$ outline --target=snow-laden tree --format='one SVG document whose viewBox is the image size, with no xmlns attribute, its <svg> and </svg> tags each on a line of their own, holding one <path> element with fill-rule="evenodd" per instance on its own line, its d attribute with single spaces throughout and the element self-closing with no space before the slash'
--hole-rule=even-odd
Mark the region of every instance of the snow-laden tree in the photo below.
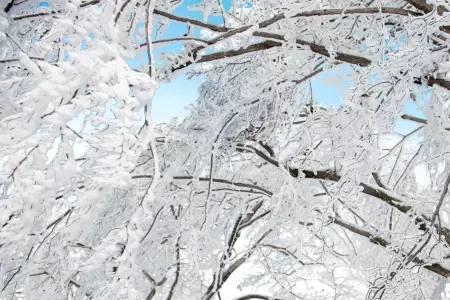
<svg viewBox="0 0 450 300">
<path fill-rule="evenodd" d="M 48 7 L 35 0 L 10 0 L 2 5 L 1 28 L 1 108 L 0 112 L 1 148 L 0 253 L 1 299 L 241 299 L 445 299 L 450 296 L 446 282 L 450 278 L 449 127 L 449 5 L 444 1 L 406 0 L 387 1 L 315 0 L 234 0 L 230 9 L 221 0 L 200 1 L 191 7 L 202 12 L 202 21 L 178 15 L 175 10 L 185 1 L 128 0 L 48 1 Z M 184 121 L 155 125 L 151 119 L 151 98 L 158 81 L 171 79 L 184 70 L 206 78 L 189 116 Z M 340 108 L 322 107 L 316 101 L 309 81 L 322 72 L 347 83 Z M 183 51 L 155 64 L 151 49 L 169 43 L 182 43 Z M 164 39 L 164 33 L 173 22 L 186 23 L 186 35 Z M 139 70 L 132 70 L 125 61 L 143 52 L 150 62 Z M 395 132 L 401 118 L 418 125 L 402 137 Z M 406 104 L 414 102 L 426 118 L 402 113 Z"/>
<path fill-rule="evenodd" d="M 2 298 L 22 294 L 25 299 L 95 298 L 123 294 L 128 283 L 122 279 L 133 274 L 134 264 L 129 265 L 128 258 L 143 234 L 134 228 L 139 218 L 146 218 L 152 214 L 145 209 L 146 202 L 136 200 L 132 203 L 125 195 L 131 179 L 130 172 L 137 162 L 138 155 L 155 143 L 153 133 L 139 112 L 141 108 L 149 106 L 155 82 L 151 69 L 141 72 L 132 71 L 125 60 L 134 54 L 136 46 L 133 27 L 137 21 L 147 24 L 147 30 L 151 30 L 151 12 L 154 4 L 135 3 L 134 18 L 129 20 L 120 16 L 122 11 L 114 2 L 49 1 L 45 6 L 39 1 L 2 1 L 1 31 L 1 176 L 2 198 L 0 202 L 1 225 L 0 264 Z M 128 289 L 131 298 L 137 291 L 134 285 Z M 127 259 L 111 259 L 121 252 Z"/>
</svg>

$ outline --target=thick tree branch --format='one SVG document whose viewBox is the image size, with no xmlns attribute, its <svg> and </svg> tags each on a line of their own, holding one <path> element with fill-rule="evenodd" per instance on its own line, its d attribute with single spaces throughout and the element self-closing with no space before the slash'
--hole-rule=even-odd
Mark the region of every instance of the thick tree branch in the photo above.
<svg viewBox="0 0 450 300">
<path fill-rule="evenodd" d="M 252 52 L 265 50 L 282 45 L 281 43 L 272 43 L 266 41 L 252 45 L 236 50 L 231 50 L 219 52 L 203 56 L 196 61 L 198 52 L 204 49 L 209 45 L 213 45 L 234 35 L 250 30 L 254 26 L 250 25 L 246 25 L 239 28 L 231 29 L 224 34 L 207 42 L 207 45 L 200 46 L 196 48 L 192 51 L 192 60 L 173 68 L 172 71 L 182 69 L 196 62 L 200 63 L 246 54 Z M 344 10 L 342 9 L 317 10 L 299 13 L 294 17 L 306 17 L 326 15 L 336 15 L 345 13 L 354 14 L 387 13 L 405 15 L 416 15 L 421 14 L 414 12 L 397 8 L 356 8 Z M 365 67 L 372 63 L 369 59 L 355 55 L 339 52 L 337 52 L 334 57 L 336 60 Z M 307 46 L 313 52 L 327 57 L 331 57 L 331 55 L 325 46 L 306 41 L 298 38 L 295 43 L 302 46 Z M 256 31 L 252 33 L 254 36 L 266 38 L 273 40 L 286 42 L 284 35 L 265 32 Z M 257 25 L 258 28 L 264 28 L 286 18 L 283 14 L 275 16 L 268 20 L 262 22 Z"/>
<path fill-rule="evenodd" d="M 158 9 L 154 9 L 154 14 L 170 19 L 174 21 L 180 22 L 184 23 L 211 30 L 211 31 L 220 32 L 226 32 L 230 29 L 226 27 L 218 26 L 210 24 L 205 23 L 197 20 L 184 17 L 180 17 L 164 11 Z"/>
<path fill-rule="evenodd" d="M 332 15 L 349 14 L 372 14 L 376 13 L 393 14 L 397 14 L 406 16 L 411 15 L 419 15 L 419 13 L 398 8 L 393 8 L 386 7 L 382 8 L 364 8 L 342 9 L 335 9 L 315 10 L 307 12 L 302 12 L 295 15 L 292 17 L 306 17 Z M 371 63 L 368 59 L 354 55 L 338 52 L 335 57 L 338 60 L 345 62 L 362 66 L 367 66 Z M 297 38 L 296 42 L 300 45 L 307 46 L 314 52 L 327 57 L 330 57 L 330 53 L 324 46 L 303 40 Z M 242 33 L 252 28 L 251 24 L 242 27 L 227 31 L 225 34 L 209 41 L 208 44 L 212 45 L 218 42 L 226 39 L 239 33 Z M 201 57 L 207 61 L 249 53 L 246 51 L 242 51 L 242 53 L 229 51 L 227 52 L 221 52 L 207 58 Z M 255 36 L 268 38 L 282 41 L 286 41 L 283 35 L 256 31 L 252 33 Z M 286 18 L 282 13 L 258 24 L 258 28 L 264 28 Z M 198 52 L 206 47 L 205 46 L 201 46 L 193 50 L 193 58 L 195 59 Z M 267 48 L 253 50 L 249 52 L 263 50 L 271 48 L 277 45 L 266 43 Z M 181 66 L 184 68 L 192 63 L 188 63 Z M 202 62 L 201 60 L 197 62 Z"/>
<path fill-rule="evenodd" d="M 424 83 L 424 81 L 429 86 L 437 85 L 448 90 L 450 90 L 450 81 L 440 78 L 436 78 L 432 76 L 428 75 L 427 75 L 422 78 L 414 78 L 414 80 L 413 82 L 420 85 Z"/>
<path fill-rule="evenodd" d="M 411 121 L 422 124 L 428 124 L 428 121 L 425 119 L 414 116 L 407 114 L 403 114 L 401 117 L 402 119 Z M 444 128 L 445 130 L 450 131 L 450 128 Z"/>
<path fill-rule="evenodd" d="M 426 0 L 404 0 L 404 1 L 426 14 L 430 13 L 433 11 L 434 7 L 432 4 L 428 4 Z M 444 13 L 450 11 L 443 5 L 438 5 L 436 9 L 438 15 L 443 15 Z M 450 33 L 450 26 L 440 26 L 440 30 L 447 33 Z"/>
<path fill-rule="evenodd" d="M 374 233 L 370 232 L 355 225 L 346 222 L 339 218 L 334 218 L 333 222 L 338 225 L 360 236 L 367 238 L 371 243 L 379 245 L 385 248 L 391 245 L 391 243 L 378 235 Z M 422 266 L 426 269 L 436 274 L 446 278 L 450 278 L 450 270 L 437 263 L 429 264 L 416 256 L 412 261 L 416 264 Z M 402 253 L 403 256 L 406 256 L 406 253 Z"/>
<path fill-rule="evenodd" d="M 350 15 L 355 14 L 359 15 L 366 14 L 389 14 L 407 16 L 411 15 L 416 16 L 421 15 L 421 13 L 400 8 L 390 7 L 383 7 L 381 8 L 376 7 L 372 8 L 359 8 L 337 9 L 311 10 L 311 11 L 301 12 L 290 17 L 292 18 L 321 16 L 342 15 Z M 157 14 L 176 21 L 194 25 L 212 30 L 212 31 L 225 32 L 232 30 L 229 28 L 216 26 L 192 19 L 176 16 L 167 12 L 155 9 L 155 14 Z M 258 28 L 264 28 L 274 24 L 275 23 L 286 18 L 285 14 L 278 14 L 267 20 L 263 21 L 258 24 Z M 245 29 L 237 28 L 234 30 L 244 31 L 252 27 L 247 25 Z"/>
<path fill-rule="evenodd" d="M 354 14 L 358 15 L 371 14 L 387 14 L 408 16 L 412 15 L 413 16 L 421 15 L 422 14 L 414 11 L 393 7 L 380 7 L 382 8 L 374 7 L 367 8 L 361 7 L 356 8 L 338 9 L 330 9 L 314 10 L 297 13 L 290 17 L 291 18 L 307 17 L 322 16 L 345 15 L 350 15 Z M 286 19 L 286 16 L 282 13 L 276 15 L 269 19 L 260 23 L 259 24 L 259 28 L 264 28 L 269 26 L 281 20 Z"/>
<path fill-rule="evenodd" d="M 428 4 L 426 0 L 403 0 L 406 2 L 424 13 L 429 13 L 433 11 L 434 7 L 432 4 Z M 448 12 L 448 10 L 445 6 L 441 5 L 440 4 L 437 8 L 437 11 L 439 15 L 441 15 L 445 12 Z"/>
<path fill-rule="evenodd" d="M 411 121 L 422 124 L 427 124 L 427 120 L 425 119 L 410 115 L 406 114 L 403 114 L 401 117 L 402 119 Z"/>
<path fill-rule="evenodd" d="M 405 0 L 405 3 L 406 2 L 413 6 L 417 9 L 427 14 L 433 11 L 434 7 L 432 4 L 428 4 L 426 0 Z M 438 15 L 442 15 L 447 12 L 449 12 L 449 9 L 443 5 L 438 5 L 436 9 Z M 445 25 L 439 27 L 440 30 L 448 34 L 450 34 L 450 27 L 449 25 Z"/>
<path fill-rule="evenodd" d="M 360 56 L 349 54 L 344 53 L 339 51 L 335 53 L 334 59 L 351 64 L 358 65 L 364 67 L 369 66 L 372 62 L 368 59 Z M 331 57 L 330 53 L 325 46 L 317 44 L 304 40 L 300 39 L 296 39 L 296 44 L 309 47 L 312 52 L 322 55 L 326 57 Z M 285 36 L 278 34 L 257 31 L 252 34 L 255 36 L 262 37 L 286 42 Z"/>
<path fill-rule="evenodd" d="M 391 7 L 360 7 L 362 8 L 334 9 L 312 10 L 311 11 L 301 12 L 292 16 L 291 18 L 304 17 L 322 16 L 343 15 L 350 15 L 357 14 L 355 15 L 374 14 L 388 14 L 392 15 L 413 16 L 418 16 L 423 14 L 417 12 L 401 8 Z"/>
<path fill-rule="evenodd" d="M 409 214 L 414 208 L 412 205 L 408 204 L 408 200 L 404 199 L 382 187 L 376 186 L 362 182 L 358 183 L 362 188 L 361 192 L 380 200 L 405 214 Z M 285 166 L 284 169 L 288 171 L 289 175 L 295 178 L 302 177 L 308 179 L 324 180 L 337 182 L 341 178 L 335 171 L 331 170 L 311 171 L 313 170 L 301 170 Z M 269 163 L 277 167 L 281 167 L 280 163 L 274 159 L 267 156 L 262 151 L 255 151 L 257 149 L 251 146 L 244 146 L 241 145 L 237 147 L 238 151 L 242 151 L 243 149 L 250 150 Z M 425 224 L 431 222 L 431 217 L 421 214 L 419 215 L 415 214 L 410 216 L 416 225 L 420 225 L 419 230 L 427 230 L 427 226 L 422 226 Z M 447 243 L 450 247 L 450 229 L 434 224 L 433 226 L 440 235 L 444 236 Z"/>
<path fill-rule="evenodd" d="M 417 9 L 426 13 L 428 13 L 432 11 L 433 9 L 433 5 L 427 3 L 426 0 L 405 0 L 405 2 L 406 2 L 413 6 Z"/>
<path fill-rule="evenodd" d="M 216 183 L 220 183 L 230 185 L 237 187 L 243 187 L 248 188 L 251 190 L 256 190 L 261 192 L 267 195 L 268 196 L 272 196 L 273 194 L 272 192 L 266 189 L 253 184 L 238 182 L 234 182 L 229 180 L 217 178 L 212 178 L 212 182 Z M 176 180 L 193 180 L 197 179 L 202 182 L 208 182 L 210 181 L 210 177 L 201 177 L 197 178 L 190 176 L 174 176 L 173 179 Z"/>
<path fill-rule="evenodd" d="M 268 40 L 266 41 L 250 45 L 245 48 L 241 48 L 237 50 L 229 50 L 203 55 L 200 59 L 196 60 L 192 60 L 178 66 L 172 68 L 172 72 L 183 69 L 195 63 L 200 63 L 209 62 L 221 59 L 238 56 L 254 52 L 266 50 L 283 45 L 279 42 L 271 41 Z"/>
<path fill-rule="evenodd" d="M 13 6 L 14 4 L 14 0 L 9 0 L 9 2 L 7 2 L 3 10 L 4 10 L 5 13 L 8 13 Z"/>
<path fill-rule="evenodd" d="M 271 40 L 266 40 L 262 42 L 253 44 L 237 50 L 227 50 L 204 55 L 196 60 L 196 54 L 192 60 L 186 62 L 178 66 L 173 67 L 171 71 L 174 72 L 185 68 L 195 63 L 209 62 L 226 58 L 234 57 L 254 52 L 268 50 L 272 48 L 282 46 L 282 42 L 286 42 L 286 41 L 283 35 L 263 32 L 254 32 L 253 35 L 259 37 L 268 38 Z M 359 56 L 340 52 L 336 52 L 335 59 L 340 61 L 365 67 L 370 65 L 372 63 L 369 59 Z M 327 57 L 331 57 L 331 55 L 325 46 L 299 39 L 296 39 L 296 44 L 303 46 L 307 46 L 313 52 Z"/>
</svg>

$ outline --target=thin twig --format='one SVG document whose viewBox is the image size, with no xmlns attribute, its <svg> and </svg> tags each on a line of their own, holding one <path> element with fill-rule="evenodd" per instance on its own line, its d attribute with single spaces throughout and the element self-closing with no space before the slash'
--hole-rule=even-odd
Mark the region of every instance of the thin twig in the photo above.
<svg viewBox="0 0 450 300">
<path fill-rule="evenodd" d="M 152 0 L 147 0 L 146 15 L 145 31 L 146 39 L 146 45 L 148 60 L 148 74 L 151 79 L 152 77 L 153 71 L 152 52 L 151 31 L 151 22 L 150 17 L 153 13 L 154 8 L 154 4 L 152 7 Z"/>
<path fill-rule="evenodd" d="M 401 175 L 400 175 L 398 179 L 395 183 L 392 189 L 393 190 L 395 191 L 398 185 L 402 180 L 406 173 L 409 169 L 412 163 L 417 157 L 419 155 L 423 145 L 420 145 L 418 149 L 411 159 L 409 161 Z"/>
<path fill-rule="evenodd" d="M 160 208 L 155 215 L 151 224 L 149 228 L 143 237 L 141 238 L 140 243 L 142 243 L 144 241 L 151 231 L 155 224 L 159 214 L 160 214 L 164 207 L 165 206 L 161 206 Z"/>
<path fill-rule="evenodd" d="M 179 242 L 180 242 L 181 235 L 180 235 L 177 240 L 176 247 L 176 264 L 175 277 L 170 288 L 169 293 L 166 299 L 167 300 L 171 300 L 173 296 L 175 288 L 178 283 L 180 274 L 181 267 L 180 256 L 180 246 Z"/>
<path fill-rule="evenodd" d="M 18 164 L 14 168 L 8 177 L 13 179 L 12 180 L 14 181 L 15 178 L 14 177 L 15 173 L 18 169 L 27 159 L 35 149 L 37 149 L 39 145 L 35 145 L 25 156 L 24 158 L 20 160 Z"/>
<path fill-rule="evenodd" d="M 17 269 L 10 277 L 6 282 L 1 291 L 3 292 L 11 282 L 16 275 L 21 271 L 21 267 L 23 266 L 19 266 Z"/>
</svg>

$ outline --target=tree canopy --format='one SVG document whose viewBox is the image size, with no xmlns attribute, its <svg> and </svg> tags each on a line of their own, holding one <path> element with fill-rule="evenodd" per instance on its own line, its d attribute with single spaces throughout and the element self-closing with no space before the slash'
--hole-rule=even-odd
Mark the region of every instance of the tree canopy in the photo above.
<svg viewBox="0 0 450 300">
<path fill-rule="evenodd" d="M 449 299 L 450 253 L 449 144 L 450 139 L 449 6 L 444 0 L 207 0 L 199 1 L 177 0 L 5 0 L 0 5 L 0 299 L 199 299 L 203 300 L 290 299 Z M 152 97 L 160 82 L 171 80 L 183 72 L 204 78 L 198 98 L 185 119 L 156 124 L 152 119 Z M 336 82 L 347 81 L 342 101 L 336 108 L 317 103 L 310 80 L 326 72 Z M 154 48 L 176 44 L 182 50 L 155 58 Z M 173 24 L 182 24 L 186 32 L 174 37 L 165 35 Z M 144 54 L 146 62 L 139 68 L 131 68 L 128 60 Z M 201 17 L 179 14 L 180 8 L 188 6 Z M 405 106 L 415 105 L 420 115 L 405 114 Z M 402 135 L 397 131 L 406 121 L 412 129 Z"/>
</svg>

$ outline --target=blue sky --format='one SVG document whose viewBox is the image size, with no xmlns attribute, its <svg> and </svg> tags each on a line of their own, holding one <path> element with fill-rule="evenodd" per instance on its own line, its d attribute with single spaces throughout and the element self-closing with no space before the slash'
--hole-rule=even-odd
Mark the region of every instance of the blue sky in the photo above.
<svg viewBox="0 0 450 300">
<path fill-rule="evenodd" d="M 175 117 L 182 118 L 187 115 L 188 112 L 186 108 L 196 100 L 198 96 L 198 89 L 202 81 L 201 77 L 188 78 L 185 72 L 178 74 L 178 76 L 169 82 L 162 82 L 155 94 L 152 106 L 152 117 L 155 122 L 168 121 Z M 183 44 L 177 41 L 176 43 L 160 44 L 154 46 L 153 51 L 153 55 L 157 66 L 161 60 L 161 56 L 168 54 L 176 54 L 183 50 Z M 203 19 L 202 13 L 195 10 L 195 4 L 199 4 L 200 0 L 184 0 L 182 5 L 177 8 L 173 13 L 177 15 L 199 20 Z M 155 33 L 152 39 L 166 39 L 180 37 L 188 31 L 188 27 L 184 24 L 179 22 L 171 22 L 158 38 Z M 137 69 L 148 62 L 147 53 L 143 50 L 137 57 L 129 61 L 131 67 Z M 223 21 L 222 17 L 211 16 L 207 19 L 209 23 L 221 25 Z M 230 9 L 231 0 L 222 0 L 225 9 Z M 191 29 L 194 36 L 200 36 L 200 30 L 194 26 Z M 156 31 L 158 27 L 157 21 L 154 26 Z"/>
<path fill-rule="evenodd" d="M 184 72 L 170 82 L 163 82 L 159 87 L 153 100 L 153 118 L 155 122 L 168 121 L 175 117 L 183 118 L 187 113 L 186 108 L 198 98 L 198 88 L 202 82 L 201 78 L 196 77 L 189 80 Z M 342 102 L 344 92 L 352 86 L 349 75 L 344 66 L 343 70 L 324 72 L 314 77 L 311 81 L 313 91 L 314 101 L 322 105 L 338 107 Z M 185 0 L 183 5 L 176 10 L 174 14 L 191 18 L 202 20 L 202 13 L 190 10 L 189 6 L 195 5 L 200 0 Z M 160 38 L 170 38 L 180 36 L 187 32 L 187 27 L 183 24 L 176 22 L 172 22 Z M 178 43 L 173 43 L 169 45 L 154 47 L 154 54 L 156 62 L 162 55 L 167 54 L 176 53 L 182 50 L 182 44 Z M 400 120 L 395 128 L 397 132 L 404 134 L 416 128 L 418 125 L 410 121 Z M 416 116 L 423 117 L 422 113 L 414 101 L 408 101 L 404 109 L 405 113 L 411 114 Z M 147 62 L 146 54 L 144 52 L 134 60 L 130 61 L 130 65 L 134 67 Z M 221 17 L 210 17 L 208 21 L 215 24 L 222 24 L 223 21 Z M 230 8 L 230 0 L 224 0 L 223 2 L 226 9 Z M 191 28 L 197 31 L 193 34 L 198 35 L 198 29 Z"/>
<path fill-rule="evenodd" d="M 155 94 L 152 107 L 153 107 L 152 116 L 155 122 L 169 121 L 174 117 L 182 118 L 188 114 L 187 108 L 191 104 L 198 98 L 198 89 L 202 81 L 202 77 L 187 78 L 186 73 L 182 73 L 168 82 L 162 82 Z M 348 69 L 339 67 L 335 70 L 324 72 L 314 77 L 311 82 L 315 102 L 325 106 L 331 106 L 338 107 L 342 102 L 344 92 L 352 87 Z M 201 0 L 184 0 L 182 4 L 175 10 L 174 14 L 200 20 L 203 19 L 202 13 L 195 10 L 195 5 L 201 2 Z M 156 65 L 160 64 L 162 55 L 179 53 L 183 48 L 182 43 L 156 44 L 153 50 L 154 60 Z M 188 29 L 185 24 L 177 22 L 170 22 L 161 35 L 157 38 L 155 33 L 152 39 L 164 39 L 178 37 L 186 33 Z M 148 63 L 147 55 L 144 49 L 133 59 L 129 60 L 129 65 L 136 70 Z M 397 132 L 404 134 L 416 128 L 417 124 L 409 121 L 399 120 L 396 127 Z M 423 118 L 423 114 L 415 102 L 409 100 L 405 106 L 404 112 L 410 114 Z M 217 16 L 210 16 L 207 22 L 218 25 L 223 24 L 222 18 Z M 41 1 L 38 8 L 45 9 L 50 9 L 48 1 Z M 231 9 L 231 0 L 222 0 L 225 10 Z M 192 27 L 192 34 L 198 37 L 200 32 L 198 28 Z M 143 30 L 142 23 L 137 29 Z M 156 22 L 154 27 L 158 29 L 158 22 Z"/>
</svg>

